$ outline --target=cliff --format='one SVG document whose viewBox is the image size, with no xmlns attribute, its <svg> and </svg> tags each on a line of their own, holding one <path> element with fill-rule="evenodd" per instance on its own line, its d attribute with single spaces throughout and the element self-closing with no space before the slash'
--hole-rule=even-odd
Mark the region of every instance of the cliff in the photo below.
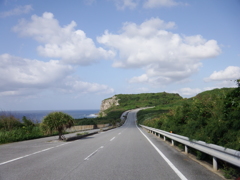
<svg viewBox="0 0 240 180">
<path fill-rule="evenodd" d="M 99 115 L 101 116 L 105 116 L 107 115 L 103 112 L 106 110 L 112 107 L 113 106 L 117 106 L 120 104 L 118 103 L 119 99 L 115 96 L 112 97 L 104 100 L 103 100 L 101 104 Z"/>
</svg>

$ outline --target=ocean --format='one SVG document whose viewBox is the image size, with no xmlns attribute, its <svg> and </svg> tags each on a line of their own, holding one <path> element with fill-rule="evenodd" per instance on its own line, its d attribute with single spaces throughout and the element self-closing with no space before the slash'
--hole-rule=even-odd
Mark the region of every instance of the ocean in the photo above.
<svg viewBox="0 0 240 180">
<path fill-rule="evenodd" d="M 27 118 L 32 120 L 36 122 L 41 122 L 45 116 L 52 112 L 59 111 L 66 113 L 70 115 L 75 119 L 86 118 L 93 118 L 97 116 L 96 114 L 101 110 L 30 110 L 28 111 L 12 111 L 0 112 L 1 115 L 1 113 L 9 115 L 10 114 L 21 120 L 23 116 L 26 116 Z"/>
</svg>

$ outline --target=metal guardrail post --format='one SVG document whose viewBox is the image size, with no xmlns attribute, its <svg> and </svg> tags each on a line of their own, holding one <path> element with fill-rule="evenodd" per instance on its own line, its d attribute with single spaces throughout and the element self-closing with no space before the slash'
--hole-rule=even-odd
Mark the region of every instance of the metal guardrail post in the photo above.
<svg viewBox="0 0 240 180">
<path fill-rule="evenodd" d="M 159 136 L 163 136 L 164 141 L 166 141 L 166 137 L 167 138 L 171 139 L 172 143 L 172 145 L 174 145 L 174 141 L 176 141 L 184 145 L 185 147 L 185 153 L 188 153 L 188 147 L 190 147 L 207 154 L 213 157 L 213 169 L 216 170 L 218 169 L 218 165 L 217 160 L 219 159 L 229 163 L 238 167 L 240 167 L 240 151 L 239 151 L 232 149 L 226 148 L 213 144 L 209 144 L 205 142 L 201 141 L 191 140 L 187 137 L 176 134 L 170 133 L 162 130 L 140 125 L 140 126 L 149 131 L 157 133 Z"/>
<path fill-rule="evenodd" d="M 216 172 L 218 169 L 217 158 L 215 157 L 213 157 L 213 168 Z"/>
<path fill-rule="evenodd" d="M 185 145 L 185 153 L 188 154 L 188 147 L 189 146 Z"/>
</svg>

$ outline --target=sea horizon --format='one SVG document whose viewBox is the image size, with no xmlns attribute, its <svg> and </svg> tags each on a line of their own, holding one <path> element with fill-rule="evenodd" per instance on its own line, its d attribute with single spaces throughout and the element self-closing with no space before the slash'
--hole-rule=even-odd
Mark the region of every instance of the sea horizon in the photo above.
<svg viewBox="0 0 240 180">
<path fill-rule="evenodd" d="M 70 115 L 71 116 L 75 119 L 88 118 L 92 118 L 97 117 L 98 112 L 99 114 L 100 109 L 88 109 L 86 110 L 77 109 L 73 110 L 19 110 L 5 111 L 1 111 L 0 114 L 3 114 L 12 115 L 21 120 L 24 115 L 27 119 L 33 120 L 31 121 L 41 122 L 45 116 L 52 112 L 60 111 Z"/>
</svg>

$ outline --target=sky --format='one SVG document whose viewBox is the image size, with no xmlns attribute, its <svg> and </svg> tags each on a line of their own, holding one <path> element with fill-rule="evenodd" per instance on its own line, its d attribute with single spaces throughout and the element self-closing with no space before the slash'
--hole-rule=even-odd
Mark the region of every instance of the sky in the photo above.
<svg viewBox="0 0 240 180">
<path fill-rule="evenodd" d="M 185 98 L 192 97 L 203 91 L 226 87 L 236 87 L 235 80 L 240 78 L 240 0 L 234 0 L 102 0 L 0 0 L 0 110 L 4 111 L 27 110 L 66 110 L 89 109 L 100 109 L 102 100 L 118 94 L 131 94 L 164 92 L 177 93 Z"/>
</svg>

